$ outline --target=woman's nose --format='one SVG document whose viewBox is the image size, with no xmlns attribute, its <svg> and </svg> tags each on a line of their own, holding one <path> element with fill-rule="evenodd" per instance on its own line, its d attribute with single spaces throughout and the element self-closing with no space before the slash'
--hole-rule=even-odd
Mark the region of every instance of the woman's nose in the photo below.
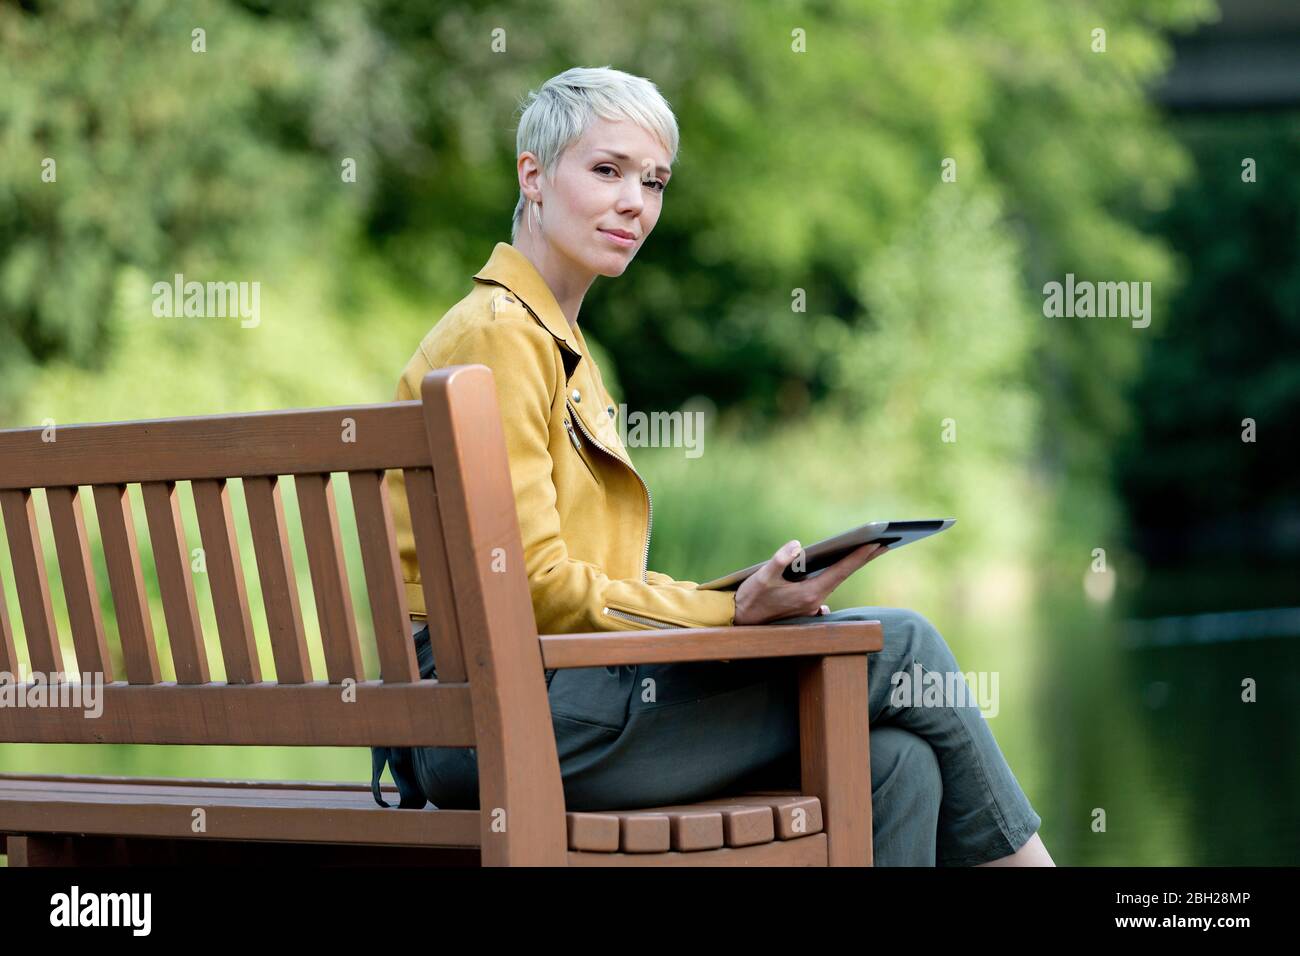
<svg viewBox="0 0 1300 956">
<path fill-rule="evenodd" d="M 619 195 L 619 209 L 620 213 L 633 212 L 639 214 L 644 204 L 644 198 L 642 194 L 643 185 L 638 177 L 627 177 Z"/>
</svg>

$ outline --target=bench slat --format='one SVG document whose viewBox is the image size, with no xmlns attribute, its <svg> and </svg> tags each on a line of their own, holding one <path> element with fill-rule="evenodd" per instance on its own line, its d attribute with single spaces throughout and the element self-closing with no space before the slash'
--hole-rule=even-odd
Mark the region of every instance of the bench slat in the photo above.
<svg viewBox="0 0 1300 956">
<path fill-rule="evenodd" d="M 371 785 L 367 782 L 339 781 L 255 780 L 224 778 L 159 777 L 36 773 L 0 773 L 0 784 L 37 782 L 68 783 L 90 783 L 173 786 L 279 788 L 322 790 L 342 790 L 371 793 Z M 398 788 L 394 784 L 381 782 L 381 790 L 385 793 L 398 793 Z"/>
<path fill-rule="evenodd" d="M 94 782 L 63 783 L 32 780 L 0 780 L 0 799 L 58 801 L 85 799 L 89 793 L 108 802 L 154 802 L 169 801 L 193 806 L 206 805 L 295 806 L 305 807 L 320 806 L 377 806 L 368 790 L 298 790 L 290 786 L 253 787 L 241 785 L 221 787 L 208 787 L 136 782 Z"/>
<path fill-rule="evenodd" d="M 148 787 L 135 794 L 105 790 L 93 784 L 44 794 L 0 783 L 0 828 L 19 833 L 78 833 L 222 840 L 251 840 L 347 844 L 477 846 L 480 838 L 480 813 L 474 810 L 400 811 L 378 807 L 368 792 L 331 797 L 320 793 L 258 790 L 245 792 L 234 788 L 187 788 L 170 795 Z M 204 830 L 195 832 L 196 808 L 203 808 Z"/>
<path fill-rule="evenodd" d="M 725 844 L 723 814 L 717 810 L 705 811 L 682 806 L 659 813 L 639 811 L 629 813 L 611 812 L 568 813 L 568 849 L 589 852 L 643 852 L 694 851 L 722 848 Z M 644 817 L 625 824 L 625 817 Z"/>
<path fill-rule="evenodd" d="M 629 853 L 660 853 L 669 851 L 671 844 L 671 825 L 667 814 L 635 814 L 619 815 L 620 823 L 620 850 Z"/>
<path fill-rule="evenodd" d="M 774 816 L 777 838 L 784 840 L 799 838 L 823 829 L 820 800 L 816 796 L 792 795 L 767 795 L 750 794 L 734 797 L 713 799 L 702 801 L 704 806 L 715 806 L 721 809 L 743 806 L 764 806 L 770 808 Z"/>
<path fill-rule="evenodd" d="M 302 683 L 312 680 L 312 669 L 305 637 L 297 585 L 278 476 L 255 476 L 242 479 L 274 658 L 277 681 L 283 684 Z"/>
<path fill-rule="evenodd" d="M 75 487 L 53 487 L 46 490 L 47 499 L 79 671 L 102 674 L 105 681 L 113 681 L 111 659 L 108 650 L 87 539 L 79 489 Z"/>
<path fill-rule="evenodd" d="M 62 655 L 55 624 L 34 502 L 30 489 L 0 490 L 0 508 L 3 512 L 31 668 L 35 671 L 50 674 L 63 671 Z"/>
<path fill-rule="evenodd" d="M 821 624 L 733 626 L 541 635 L 540 639 L 544 668 L 567 668 L 638 663 L 665 663 L 762 658 L 791 658 L 851 655 L 862 655 L 880 650 L 883 645 L 883 633 L 879 621 L 838 621 Z"/>
<path fill-rule="evenodd" d="M 175 482 L 143 482 L 141 487 L 177 682 L 183 684 L 200 684 L 210 681 L 208 664 L 201 623 L 198 614 L 187 541 L 180 512 L 179 494 Z"/>
<path fill-rule="evenodd" d="M 21 679 L 19 662 L 13 637 L 6 600 L 4 594 L 3 580 L 0 580 L 0 671 L 13 675 L 13 679 L 17 680 Z"/>
<path fill-rule="evenodd" d="M 777 841 L 760 845 L 693 852 L 670 852 L 658 854 L 619 854 L 572 851 L 567 852 L 568 866 L 627 867 L 690 867 L 713 866 L 724 867 L 783 866 L 827 866 L 829 840 L 826 833 L 819 833 L 799 840 Z"/>
<path fill-rule="evenodd" d="M 349 477 L 380 665 L 382 680 L 408 682 L 419 679 L 414 646 L 409 634 L 409 618 L 387 485 L 381 471 L 350 472 Z"/>
<path fill-rule="evenodd" d="M 226 479 L 203 479 L 192 482 L 195 503 L 218 628 L 218 634 L 228 683 L 259 683 L 262 678 L 227 484 Z"/>
<path fill-rule="evenodd" d="M 125 484 L 146 481 L 213 479 L 243 476 L 431 466 L 420 401 L 381 404 L 174 418 L 120 423 L 60 425 L 56 442 L 42 441 L 42 427 L 0 431 L 1 490 L 52 486 Z M 352 441 L 339 440 L 345 426 Z"/>
<path fill-rule="evenodd" d="M 439 507 L 432 469 L 408 469 L 401 473 L 405 489 L 414 536 L 432 648 L 440 678 L 452 681 L 462 681 L 467 679 L 454 596 Z"/>
<path fill-rule="evenodd" d="M 363 675 L 356 625 L 330 474 L 294 474 L 302 522 L 328 677 L 331 683 L 339 683 L 345 678 L 360 679 Z"/>
<path fill-rule="evenodd" d="M 361 681 L 347 687 L 321 682 L 291 685 L 214 683 L 182 686 L 171 682 L 129 685 L 120 681 L 100 687 L 101 715 L 95 718 L 83 707 L 0 707 L 0 743 L 102 743 L 285 746 L 478 746 L 468 685 L 421 681 L 408 684 Z"/>
<path fill-rule="evenodd" d="M 128 681 L 133 684 L 154 684 L 161 680 L 152 622 L 146 597 L 135 526 L 126 484 L 93 485 L 93 492 L 110 583 L 124 664 Z"/>
</svg>

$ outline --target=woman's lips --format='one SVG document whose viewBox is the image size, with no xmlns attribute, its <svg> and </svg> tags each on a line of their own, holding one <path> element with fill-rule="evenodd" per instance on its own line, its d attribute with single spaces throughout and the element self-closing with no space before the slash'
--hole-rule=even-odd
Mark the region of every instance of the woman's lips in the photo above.
<svg viewBox="0 0 1300 956">
<path fill-rule="evenodd" d="M 603 229 L 597 230 L 607 237 L 613 242 L 621 247 L 626 248 L 633 247 L 636 243 L 636 239 L 626 238 Z"/>
</svg>

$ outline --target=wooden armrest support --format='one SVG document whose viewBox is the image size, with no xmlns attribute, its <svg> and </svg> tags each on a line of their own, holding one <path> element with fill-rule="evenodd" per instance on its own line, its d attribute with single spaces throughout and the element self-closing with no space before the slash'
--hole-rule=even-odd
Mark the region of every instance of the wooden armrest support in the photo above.
<svg viewBox="0 0 1300 956">
<path fill-rule="evenodd" d="M 868 667 L 862 665 L 863 658 L 828 656 L 799 665 L 799 701 L 801 793 L 818 797 L 822 805 L 824 826 L 831 839 L 829 862 L 833 866 L 869 866 L 873 863 L 869 732 Z"/>
<path fill-rule="evenodd" d="M 544 667 L 557 669 L 608 665 L 787 657 L 816 657 L 863 654 L 881 650 L 883 643 L 882 625 L 877 621 L 848 621 L 820 624 L 738 626 L 709 628 L 685 628 L 550 635 L 540 636 Z"/>
</svg>

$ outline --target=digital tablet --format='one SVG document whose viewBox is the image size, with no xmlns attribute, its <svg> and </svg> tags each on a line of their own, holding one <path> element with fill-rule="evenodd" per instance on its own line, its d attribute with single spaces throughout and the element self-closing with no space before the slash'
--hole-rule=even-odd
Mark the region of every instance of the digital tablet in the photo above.
<svg viewBox="0 0 1300 956">
<path fill-rule="evenodd" d="M 782 574 L 789 581 L 798 581 L 816 576 L 845 556 L 865 544 L 882 542 L 890 550 L 895 550 L 907 544 L 943 531 L 952 526 L 956 519 L 939 519 L 872 522 L 806 547 L 803 553 L 803 571 L 794 571 L 795 561 Z M 727 590 L 737 588 L 747 578 L 766 564 L 769 559 L 700 585 L 699 589 Z"/>
</svg>

